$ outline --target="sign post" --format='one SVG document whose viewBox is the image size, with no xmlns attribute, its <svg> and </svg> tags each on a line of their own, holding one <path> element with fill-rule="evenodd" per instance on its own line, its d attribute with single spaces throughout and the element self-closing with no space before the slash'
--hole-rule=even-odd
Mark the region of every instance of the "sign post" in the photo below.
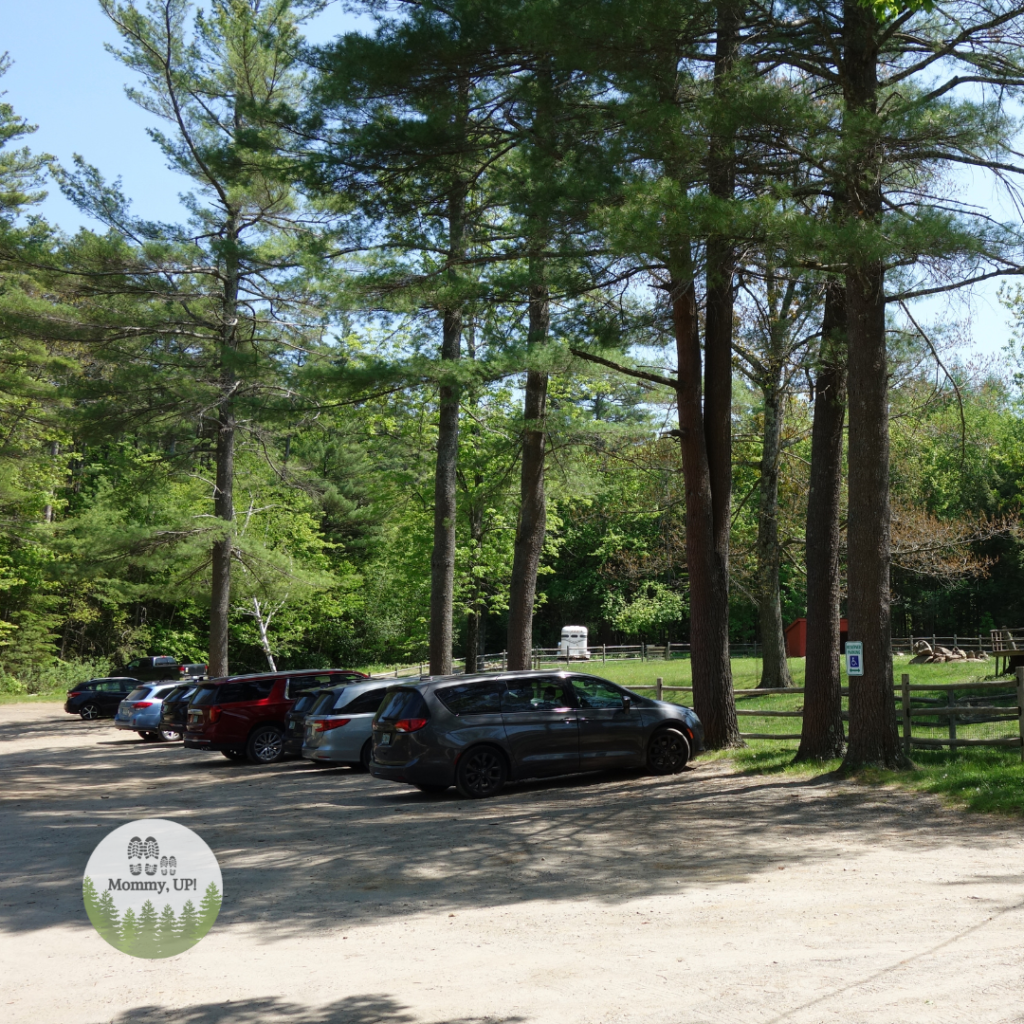
<svg viewBox="0 0 1024 1024">
<path fill-rule="evenodd" d="M 845 648 L 845 652 L 847 675 L 851 677 L 864 675 L 863 658 L 863 643 L 858 641 L 847 641 Z"/>
</svg>

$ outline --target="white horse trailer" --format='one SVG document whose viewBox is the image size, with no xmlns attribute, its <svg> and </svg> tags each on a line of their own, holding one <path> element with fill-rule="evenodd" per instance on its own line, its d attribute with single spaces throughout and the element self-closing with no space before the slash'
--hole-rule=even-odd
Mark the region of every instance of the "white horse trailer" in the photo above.
<svg viewBox="0 0 1024 1024">
<path fill-rule="evenodd" d="M 590 654 L 588 648 L 588 632 L 586 627 L 578 626 L 564 626 L 561 632 L 561 637 L 558 647 L 559 657 L 569 659 L 590 659 Z"/>
</svg>

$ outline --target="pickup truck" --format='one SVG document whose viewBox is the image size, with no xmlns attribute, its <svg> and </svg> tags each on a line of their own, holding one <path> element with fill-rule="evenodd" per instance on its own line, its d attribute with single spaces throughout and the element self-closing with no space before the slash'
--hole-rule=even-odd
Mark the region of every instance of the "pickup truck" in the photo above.
<svg viewBox="0 0 1024 1024">
<path fill-rule="evenodd" d="M 129 676 L 140 681 L 164 681 L 205 676 L 207 665 L 195 663 L 180 663 L 175 657 L 165 656 L 149 656 L 134 659 L 111 674 L 117 676 Z"/>
</svg>

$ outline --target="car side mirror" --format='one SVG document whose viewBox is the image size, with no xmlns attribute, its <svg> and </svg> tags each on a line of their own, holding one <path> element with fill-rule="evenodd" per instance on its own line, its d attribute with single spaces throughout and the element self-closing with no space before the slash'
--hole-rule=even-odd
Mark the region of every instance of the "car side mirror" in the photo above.
<svg viewBox="0 0 1024 1024">
<path fill-rule="evenodd" d="M 628 695 L 623 695 L 622 700 L 623 710 L 627 712 L 630 711 L 632 705 L 631 703 L 631 699 Z"/>
</svg>

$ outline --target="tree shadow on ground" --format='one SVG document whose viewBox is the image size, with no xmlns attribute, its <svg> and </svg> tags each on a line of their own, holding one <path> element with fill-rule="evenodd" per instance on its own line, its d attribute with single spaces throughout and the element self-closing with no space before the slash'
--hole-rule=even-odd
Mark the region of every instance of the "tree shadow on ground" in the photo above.
<svg viewBox="0 0 1024 1024">
<path fill-rule="evenodd" d="M 111 1024 L 420 1024 L 504 1024 L 516 1024 L 526 1019 L 521 1017 L 471 1017 L 447 1018 L 443 1021 L 421 1018 L 392 998 L 384 996 L 352 996 L 324 1006 L 312 1007 L 277 999 L 260 999 L 240 1000 L 227 1003 L 204 1003 L 175 1009 L 152 1005 L 145 1005 L 124 1010 L 115 1017 L 105 1019 Z"/>
<path fill-rule="evenodd" d="M 261 768 L 169 744 L 124 741 L 102 730 L 87 730 L 55 747 L 36 742 L 33 734 L 5 751 L 0 766 L 0 824 L 5 846 L 4 872 L 0 879 L 0 929 L 19 933 L 67 923 L 89 928 L 82 905 L 81 880 L 88 856 L 108 830 L 144 816 L 170 818 L 195 829 L 218 856 L 224 877 L 224 905 L 216 928 L 253 928 L 268 944 L 319 929 L 355 929 L 391 914 L 437 913 L 505 906 L 520 901 L 600 901 L 612 904 L 662 894 L 695 891 L 747 881 L 778 866 L 833 857 L 841 842 L 866 850 L 889 841 L 939 847 L 958 837 L 977 846 L 1006 842 L 1003 834 L 1020 826 L 967 818 L 941 808 L 937 800 L 834 781 L 740 775 L 728 761 L 706 762 L 677 776 L 653 777 L 631 770 L 520 783 L 490 801 L 463 801 L 451 790 L 437 798 L 345 769 L 316 769 L 299 760 Z"/>
</svg>

